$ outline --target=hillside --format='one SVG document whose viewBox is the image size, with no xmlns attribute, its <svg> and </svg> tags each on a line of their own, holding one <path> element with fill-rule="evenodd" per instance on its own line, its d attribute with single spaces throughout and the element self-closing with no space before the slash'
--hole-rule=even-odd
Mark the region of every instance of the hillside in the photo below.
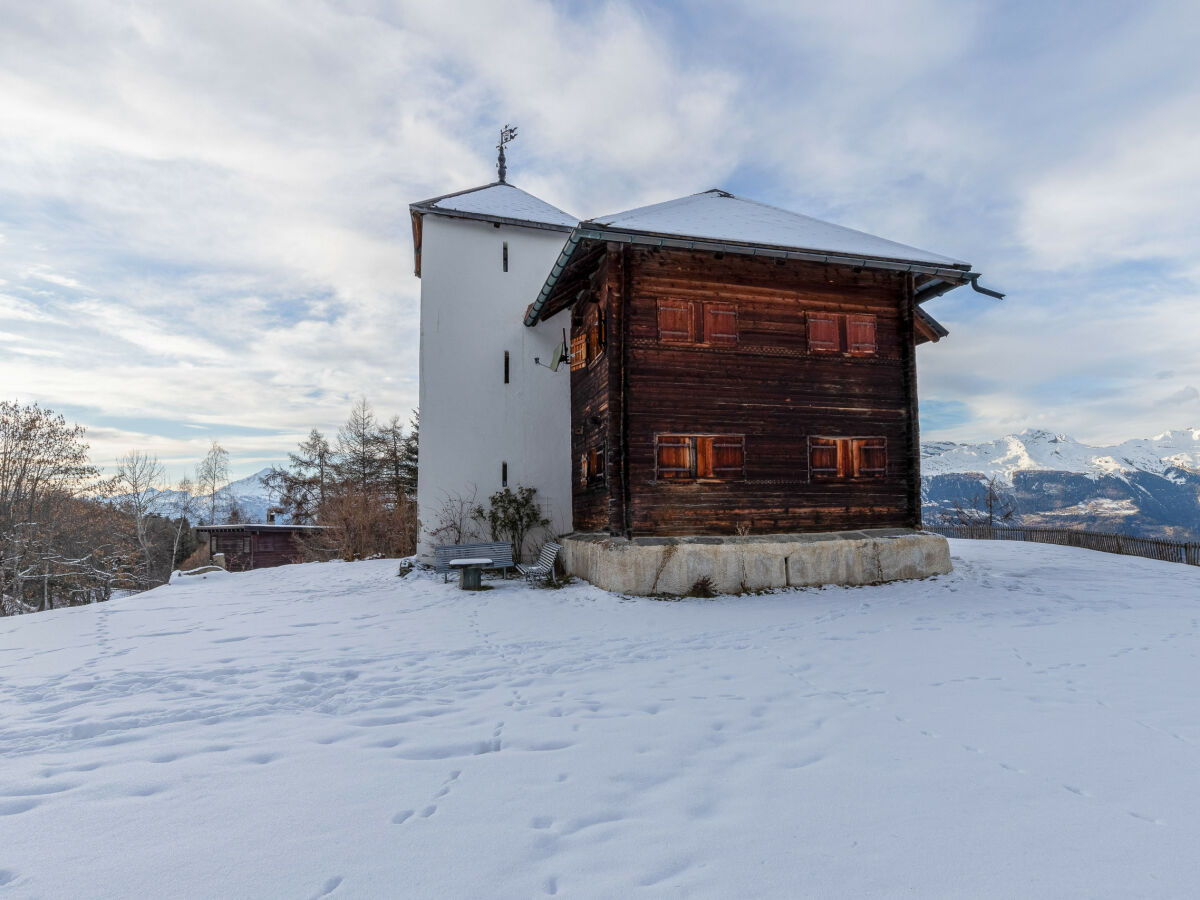
<svg viewBox="0 0 1200 900">
<path fill-rule="evenodd" d="M 1195 716 L 1200 569 L 1047 546 L 953 542 L 954 574 L 911 584 L 674 602 L 621 598 L 584 585 L 534 591 L 513 580 L 476 595 L 418 572 L 398 580 L 393 561 L 315 564 L 189 580 L 105 604 L 0 620 L 0 818 L 0 897 L 574 897 L 1191 896 L 1200 877 L 1200 788 L 1194 775 L 1200 728 Z"/>
<path fill-rule="evenodd" d="M 1017 505 L 1021 524 L 1054 527 L 1078 527 L 1151 536 L 1185 538 L 1200 537 L 1200 428 L 1189 428 L 1110 446 L 1087 446 L 1065 435 L 1032 429 L 982 444 L 927 442 L 922 447 L 923 502 L 926 522 L 935 522 L 958 501 L 968 506 L 982 479 L 994 476 Z"/>
</svg>

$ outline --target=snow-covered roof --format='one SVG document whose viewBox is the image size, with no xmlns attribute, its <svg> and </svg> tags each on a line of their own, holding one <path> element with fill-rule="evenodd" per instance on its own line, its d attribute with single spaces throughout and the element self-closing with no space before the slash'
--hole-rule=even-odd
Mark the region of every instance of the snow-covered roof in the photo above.
<svg viewBox="0 0 1200 900">
<path fill-rule="evenodd" d="M 906 261 L 938 266 L 970 268 L 965 262 L 735 195 L 719 189 L 713 189 L 697 194 L 588 220 L 583 226 L 596 225 L 615 230 L 703 239 L 749 245 L 825 252 L 845 256 Z"/>
<path fill-rule="evenodd" d="M 453 216 L 552 228 L 556 230 L 569 231 L 578 223 L 578 219 L 542 200 L 508 183 L 498 182 L 492 184 L 446 195 L 412 204 L 409 208 L 416 214 L 433 213 Z"/>
<path fill-rule="evenodd" d="M 546 306 L 560 277 L 567 268 L 581 242 L 612 241 L 672 248 L 726 252 L 903 271 L 927 277 L 916 297 L 918 304 L 968 282 L 978 291 L 1000 299 L 1003 294 L 980 287 L 968 263 L 745 198 L 716 188 L 694 195 L 583 221 L 572 230 L 540 293 L 526 312 L 524 323 L 530 327 L 562 307 L 556 302 Z M 929 327 L 943 337 L 945 330 L 930 320 Z"/>
</svg>

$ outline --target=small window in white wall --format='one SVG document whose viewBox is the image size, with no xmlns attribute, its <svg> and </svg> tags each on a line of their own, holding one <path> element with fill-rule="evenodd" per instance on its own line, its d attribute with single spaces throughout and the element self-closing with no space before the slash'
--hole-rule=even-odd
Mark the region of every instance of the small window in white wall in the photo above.
<svg viewBox="0 0 1200 900">
<path fill-rule="evenodd" d="M 502 483 L 502 487 L 508 487 L 508 465 L 506 461 L 503 461 L 501 467 Z"/>
<path fill-rule="evenodd" d="M 504 367 L 503 365 L 504 383 L 506 384 L 510 383 L 510 353 L 506 350 L 504 353 Z"/>
<path fill-rule="evenodd" d="M 508 243 L 505 241 L 502 246 L 502 263 L 504 272 L 508 272 L 509 268 L 509 256 Z"/>
</svg>

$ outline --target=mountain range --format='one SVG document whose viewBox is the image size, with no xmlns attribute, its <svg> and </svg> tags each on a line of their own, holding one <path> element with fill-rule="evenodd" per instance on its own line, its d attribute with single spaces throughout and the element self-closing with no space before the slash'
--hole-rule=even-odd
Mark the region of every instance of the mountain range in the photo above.
<svg viewBox="0 0 1200 900">
<path fill-rule="evenodd" d="M 994 477 L 1000 493 L 1016 506 L 1015 525 L 1078 528 L 1189 540 L 1200 539 L 1200 428 L 1187 428 L 1109 446 L 1090 446 L 1061 433 L 1031 429 L 979 444 L 930 441 L 922 443 L 923 514 L 926 525 L 940 522 L 959 505 L 970 508 L 987 480 Z M 225 522 L 230 498 L 244 521 L 263 522 L 273 501 L 260 481 L 267 468 L 231 483 L 219 493 L 217 520 Z M 177 491 L 163 491 L 159 512 L 174 516 L 183 512 L 186 496 Z M 192 522 L 207 518 L 210 495 L 194 496 Z"/>
<path fill-rule="evenodd" d="M 265 468 L 249 476 L 232 482 L 217 492 L 216 519 L 218 523 L 227 521 L 230 516 L 231 505 L 236 507 L 240 520 L 250 522 L 266 522 L 268 509 L 274 504 L 261 480 L 271 469 Z M 158 491 L 155 512 L 173 518 L 186 513 L 192 522 L 208 521 L 212 498 L 212 494 L 192 495 L 176 490 Z"/>
<path fill-rule="evenodd" d="M 1200 538 L 1200 428 L 1189 428 L 1109 446 L 1090 446 L 1063 434 L 1031 429 L 983 443 L 925 442 L 922 447 L 923 512 L 926 524 L 936 524 L 958 504 L 971 507 L 986 480 L 993 478 L 1001 494 L 1016 505 L 1015 525 L 1079 528 L 1179 539 Z"/>
</svg>

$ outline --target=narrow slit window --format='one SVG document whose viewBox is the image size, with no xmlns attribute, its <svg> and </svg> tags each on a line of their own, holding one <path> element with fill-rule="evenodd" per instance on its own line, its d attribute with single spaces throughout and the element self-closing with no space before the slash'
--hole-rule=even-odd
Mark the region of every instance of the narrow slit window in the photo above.
<svg viewBox="0 0 1200 900">
<path fill-rule="evenodd" d="M 501 465 L 501 475 L 502 487 L 508 487 L 508 465 L 506 461 L 503 461 Z"/>
<path fill-rule="evenodd" d="M 510 383 L 510 355 L 509 351 L 504 351 L 503 364 L 503 375 L 504 383 L 506 384 Z"/>
<path fill-rule="evenodd" d="M 509 272 L 509 253 L 508 244 L 505 240 L 502 245 L 502 267 L 504 272 Z"/>
</svg>

